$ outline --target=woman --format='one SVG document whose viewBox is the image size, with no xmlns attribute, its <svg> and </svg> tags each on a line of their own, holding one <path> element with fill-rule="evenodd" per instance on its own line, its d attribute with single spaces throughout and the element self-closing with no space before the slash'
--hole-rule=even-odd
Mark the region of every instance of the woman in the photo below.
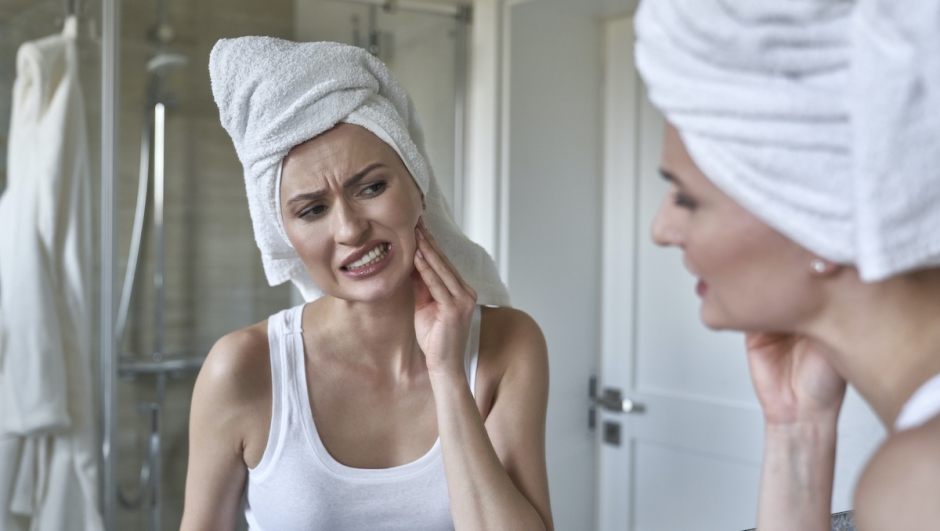
<svg viewBox="0 0 940 531">
<path fill-rule="evenodd" d="M 927 1 L 787 2 L 646 0 L 637 15 L 637 63 L 653 101 L 667 117 L 661 172 L 673 184 L 651 230 L 656 243 L 682 248 L 686 267 L 698 277 L 702 319 L 711 328 L 745 330 L 751 375 L 766 421 L 758 526 L 759 530 L 828 530 L 838 416 L 847 381 L 854 385 L 889 429 L 889 436 L 865 468 L 855 492 L 856 522 L 859 530 L 936 529 L 940 524 L 940 152 L 936 142 L 940 118 L 940 3 Z"/>
<path fill-rule="evenodd" d="M 330 43 L 295 43 L 268 38 L 250 37 L 218 42 L 210 59 L 213 89 L 222 119 L 243 162 L 255 233 L 270 282 L 293 281 L 311 302 L 282 312 L 261 323 L 222 338 L 211 351 L 197 380 L 192 403 L 190 456 L 182 530 L 233 529 L 243 492 L 247 503 L 246 516 L 252 529 L 363 529 L 435 530 L 452 529 L 552 529 L 544 454 L 544 429 L 547 400 L 547 354 L 541 331 L 525 313 L 506 307 L 508 297 L 489 257 L 457 230 L 426 162 L 420 125 L 409 98 L 380 62 L 361 49 Z"/>
</svg>

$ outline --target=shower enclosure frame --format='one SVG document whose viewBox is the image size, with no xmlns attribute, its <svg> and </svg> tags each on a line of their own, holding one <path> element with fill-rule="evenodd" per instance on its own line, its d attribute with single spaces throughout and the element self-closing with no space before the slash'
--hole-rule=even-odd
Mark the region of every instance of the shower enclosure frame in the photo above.
<svg viewBox="0 0 940 531">
<path fill-rule="evenodd" d="M 117 447 L 116 430 L 116 407 L 118 366 L 116 354 L 119 347 L 115 341 L 116 303 L 114 280 L 116 268 L 115 242 L 116 194 L 115 186 L 118 173 L 120 91 L 119 86 L 120 0 L 102 0 L 101 65 L 101 119 L 100 258 L 100 343 L 101 459 L 100 502 L 105 528 L 109 531 L 116 531 L 117 501 L 117 482 L 115 452 Z"/>
</svg>

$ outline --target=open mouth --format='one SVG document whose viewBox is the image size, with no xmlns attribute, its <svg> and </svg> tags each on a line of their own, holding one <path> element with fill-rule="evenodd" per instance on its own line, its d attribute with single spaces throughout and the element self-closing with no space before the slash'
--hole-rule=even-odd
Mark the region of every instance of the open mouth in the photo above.
<svg viewBox="0 0 940 531">
<path fill-rule="evenodd" d="M 390 244 L 385 242 L 378 244 L 373 248 L 358 259 L 353 262 L 341 267 L 344 271 L 353 272 L 367 268 L 379 262 L 386 257 L 390 248 Z"/>
</svg>

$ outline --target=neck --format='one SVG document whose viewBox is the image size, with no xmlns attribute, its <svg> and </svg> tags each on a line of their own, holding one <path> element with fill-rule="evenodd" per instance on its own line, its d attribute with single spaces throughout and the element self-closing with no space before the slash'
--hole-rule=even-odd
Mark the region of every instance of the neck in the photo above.
<svg viewBox="0 0 940 531">
<path fill-rule="evenodd" d="M 931 270 L 897 276 L 881 282 L 868 284 L 861 282 L 854 268 L 846 268 L 827 286 L 828 298 L 818 316 L 804 328 L 806 335 L 821 343 L 832 352 L 832 363 L 869 403 L 887 427 L 892 429 L 903 405 L 922 384 L 940 372 L 940 270 Z"/>
<path fill-rule="evenodd" d="M 392 296 L 382 301 L 370 302 L 357 302 L 326 296 L 312 304 L 304 320 L 305 330 L 314 330 L 320 344 L 328 347 L 328 354 L 379 372 L 400 376 L 410 375 L 420 371 L 425 365 L 424 356 L 417 342 L 414 324 L 414 293 L 410 282 L 405 282 Z"/>
</svg>

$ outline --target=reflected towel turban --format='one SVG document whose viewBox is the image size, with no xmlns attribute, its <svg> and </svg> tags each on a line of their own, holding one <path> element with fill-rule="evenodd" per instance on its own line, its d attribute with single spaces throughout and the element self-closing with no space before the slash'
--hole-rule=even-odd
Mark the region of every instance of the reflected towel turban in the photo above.
<svg viewBox="0 0 940 531">
<path fill-rule="evenodd" d="M 643 0 L 636 16 L 636 61 L 652 101 L 678 130 L 694 162 L 722 190 L 763 221 L 802 246 L 828 260 L 857 266 L 863 281 L 877 281 L 910 270 L 940 266 L 940 2 L 933 0 Z"/>
<path fill-rule="evenodd" d="M 249 206 L 256 242 L 260 250 L 267 279 L 272 286 L 291 280 L 309 302 L 322 295 L 287 238 L 280 215 L 279 186 L 281 162 L 290 149 L 344 122 L 365 127 L 391 146 L 399 155 L 425 197 L 427 208 L 424 217 L 429 230 L 463 277 L 478 293 L 478 304 L 509 306 L 509 297 L 490 256 L 461 232 L 454 220 L 428 162 L 421 123 L 409 96 L 380 61 L 361 48 L 328 42 L 300 43 L 267 37 L 243 37 L 218 41 L 210 54 L 210 78 L 222 125 L 230 135 L 244 170 Z"/>
</svg>

